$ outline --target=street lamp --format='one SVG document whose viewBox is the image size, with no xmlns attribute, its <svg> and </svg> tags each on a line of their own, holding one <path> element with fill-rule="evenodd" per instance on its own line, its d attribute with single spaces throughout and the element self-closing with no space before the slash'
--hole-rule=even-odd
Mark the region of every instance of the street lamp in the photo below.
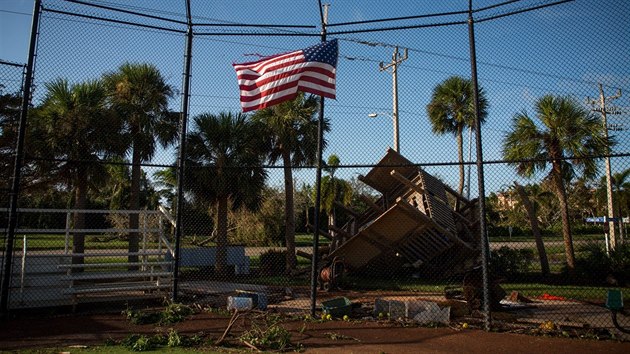
<svg viewBox="0 0 630 354">
<path fill-rule="evenodd" d="M 372 118 L 376 118 L 380 115 L 387 115 L 391 117 L 392 118 L 393 126 L 393 140 L 393 149 L 399 153 L 400 153 L 399 146 L 399 136 L 398 121 L 398 117 L 396 113 L 392 114 L 391 114 L 384 112 L 376 112 L 374 113 L 370 113 L 369 112 L 368 117 Z"/>
</svg>

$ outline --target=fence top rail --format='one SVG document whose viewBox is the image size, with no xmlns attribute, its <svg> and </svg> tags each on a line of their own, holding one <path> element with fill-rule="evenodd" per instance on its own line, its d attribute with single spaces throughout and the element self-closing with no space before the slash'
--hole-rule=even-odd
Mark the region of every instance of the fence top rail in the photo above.
<svg viewBox="0 0 630 354">
<path fill-rule="evenodd" d="M 16 212 L 22 212 L 33 213 L 37 212 L 46 213 L 74 213 L 76 212 L 89 214 L 90 213 L 103 214 L 107 213 L 122 214 L 157 214 L 161 211 L 153 210 L 113 210 L 91 209 L 51 209 L 29 208 L 18 208 Z M 0 208 L 0 211 L 7 212 L 10 210 L 7 208 Z"/>
</svg>

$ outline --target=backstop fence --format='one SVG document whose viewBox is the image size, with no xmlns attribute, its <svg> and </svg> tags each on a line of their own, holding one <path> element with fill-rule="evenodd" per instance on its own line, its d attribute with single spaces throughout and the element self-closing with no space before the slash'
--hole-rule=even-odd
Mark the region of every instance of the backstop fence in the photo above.
<svg viewBox="0 0 630 354">
<path fill-rule="evenodd" d="M 453 1 L 422 5 L 412 1 L 322 3 L 313 0 L 223 4 L 194 1 L 146 3 L 44 0 L 35 2 L 38 19 L 32 39 L 30 87 L 22 87 L 26 66 L 0 62 L 3 182 L 3 311 L 45 306 L 142 301 L 159 298 L 223 307 L 243 297 L 255 298 L 254 305 L 307 314 L 323 308 L 352 307 L 355 315 L 405 317 L 422 322 L 473 317 L 485 323 L 545 323 L 613 329 L 606 306 L 607 293 L 629 295 L 630 253 L 627 241 L 630 163 L 627 131 L 630 48 L 630 4 L 624 1 Z M 304 94 L 278 105 L 242 114 L 235 63 L 253 62 L 272 55 L 310 48 L 325 40 L 338 42 L 335 100 Z M 23 91 L 29 90 L 28 114 L 20 121 Z M 16 153 L 19 122 L 25 126 L 22 153 Z"/>
</svg>

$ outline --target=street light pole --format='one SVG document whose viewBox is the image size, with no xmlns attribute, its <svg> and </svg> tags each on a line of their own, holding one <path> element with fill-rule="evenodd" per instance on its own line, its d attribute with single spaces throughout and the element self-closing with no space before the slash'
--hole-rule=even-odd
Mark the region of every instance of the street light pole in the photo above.
<svg viewBox="0 0 630 354">
<path fill-rule="evenodd" d="M 394 130 L 394 150 L 400 153 L 399 140 L 399 127 L 398 104 L 397 75 L 397 69 L 398 65 L 408 58 L 408 50 L 409 49 L 405 48 L 403 57 L 399 56 L 398 51 L 398 46 L 396 46 L 393 54 L 391 63 L 384 65 L 383 61 L 379 65 L 380 71 L 385 71 L 390 68 L 392 69 L 393 85 L 393 108 L 392 115 Z"/>
</svg>

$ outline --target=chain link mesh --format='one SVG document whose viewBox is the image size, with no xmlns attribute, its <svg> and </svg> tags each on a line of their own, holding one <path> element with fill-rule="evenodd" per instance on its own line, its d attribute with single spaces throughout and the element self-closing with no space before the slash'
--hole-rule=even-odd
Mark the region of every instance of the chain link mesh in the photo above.
<svg viewBox="0 0 630 354">
<path fill-rule="evenodd" d="M 436 3 L 426 10 L 414 2 L 332 4 L 328 20 L 327 39 L 339 39 L 336 100 L 325 101 L 321 213 L 315 213 L 318 104 L 307 95 L 298 97 L 300 110 L 281 115 L 277 109 L 241 115 L 235 74 L 230 64 L 312 46 L 320 41 L 320 15 L 313 1 L 222 4 L 192 1 L 193 42 L 180 230 L 179 273 L 173 274 L 177 201 L 178 123 L 182 108 L 186 31 L 185 6 L 163 1 L 147 7 L 98 1 L 89 6 L 79 2 L 51 0 L 43 2 L 27 136 L 9 307 L 13 308 L 169 298 L 223 307 L 236 297 L 248 296 L 279 310 L 308 314 L 311 309 L 311 265 L 314 228 L 320 229 L 317 294 L 318 307 L 345 297 L 364 315 L 413 317 L 427 300 L 450 308 L 451 319 L 480 316 L 483 307 L 482 255 L 483 239 L 488 240 L 489 260 L 488 303 L 497 323 L 554 323 L 572 326 L 579 324 L 614 330 L 605 303 L 608 290 L 622 290 L 627 301 L 630 266 L 627 239 L 629 153 L 627 131 L 630 48 L 627 2 L 478 1 L 473 12 L 481 123 L 480 135 L 475 134 L 467 8 L 457 2 Z M 10 166 L 13 143 L 10 133 L 20 107 L 2 104 L 2 166 Z M 23 67 L 0 63 L 3 100 L 20 96 Z M 479 220 L 479 160 L 483 168 L 485 228 Z M 3 185 L 2 207 L 8 204 L 8 187 Z"/>
</svg>

